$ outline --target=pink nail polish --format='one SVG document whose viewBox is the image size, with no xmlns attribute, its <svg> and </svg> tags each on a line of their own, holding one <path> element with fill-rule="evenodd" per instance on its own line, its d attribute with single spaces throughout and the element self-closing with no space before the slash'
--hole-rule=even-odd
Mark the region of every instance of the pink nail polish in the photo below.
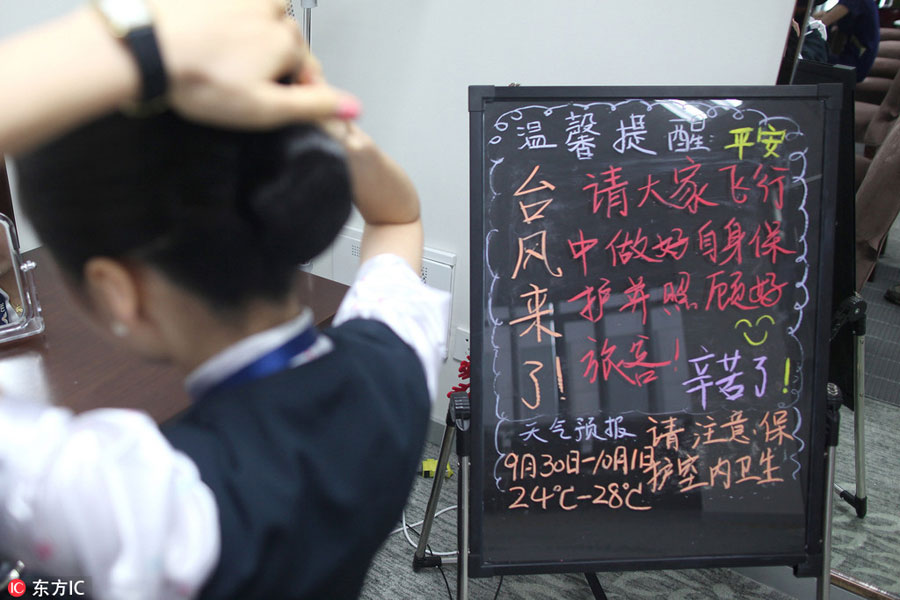
<svg viewBox="0 0 900 600">
<path fill-rule="evenodd" d="M 337 108 L 336 115 L 339 119 L 350 120 L 358 118 L 361 112 L 362 107 L 359 100 L 350 96 L 345 96 L 340 101 Z"/>
</svg>

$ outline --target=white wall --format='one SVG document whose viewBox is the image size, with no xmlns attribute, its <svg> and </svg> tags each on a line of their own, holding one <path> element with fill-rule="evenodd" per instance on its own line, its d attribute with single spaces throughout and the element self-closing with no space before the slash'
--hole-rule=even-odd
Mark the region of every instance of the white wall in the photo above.
<svg viewBox="0 0 900 600">
<path fill-rule="evenodd" d="M 27 0 L 2 0 L 0 4 L 0 38 L 18 32 L 27 27 L 32 26 L 64 13 L 84 3 L 83 0 L 40 0 L 36 2 Z"/>
<path fill-rule="evenodd" d="M 61 15 L 82 4 L 82 0 L 41 0 L 37 2 L 26 0 L 5 0 L 0 2 L 0 39 L 18 33 L 24 29 Z M 22 211 L 19 206 L 15 188 L 15 174 L 14 165 L 10 165 L 11 185 L 13 189 L 13 203 L 17 218 L 17 226 L 21 249 L 27 251 L 37 246 L 39 242 L 32 229 L 25 220 Z M 15 90 L 7 88 L 0 81 L 0 94 L 15 94 Z M 23 61 L 28 57 L 21 57 Z"/>
<path fill-rule="evenodd" d="M 322 0 L 312 11 L 311 27 L 312 49 L 320 58 L 330 81 L 357 94 L 364 103 L 363 127 L 409 170 L 422 196 L 427 245 L 458 254 L 453 305 L 453 325 L 468 328 L 469 289 L 468 228 L 468 132 L 467 87 L 472 84 L 506 85 L 514 81 L 523 85 L 730 84 L 774 84 L 794 4 L 793 0 L 758 0 L 752 3 L 723 0 L 697 0 L 676 2 L 669 0 L 559 0 L 552 2 L 529 0 L 396 0 L 388 3 L 369 0 Z M 432 418 L 443 422 L 447 402 L 443 395 L 456 381 L 457 362 L 450 360 L 443 370 L 440 384 L 441 394 Z M 318 263 L 318 273 L 327 272 L 327 264 Z"/>
</svg>

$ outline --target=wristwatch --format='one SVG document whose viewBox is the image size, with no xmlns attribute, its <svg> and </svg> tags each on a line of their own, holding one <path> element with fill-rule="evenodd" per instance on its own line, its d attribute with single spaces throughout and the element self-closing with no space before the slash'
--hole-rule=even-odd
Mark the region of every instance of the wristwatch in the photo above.
<svg viewBox="0 0 900 600">
<path fill-rule="evenodd" d="M 154 30 L 152 16 L 146 0 L 92 0 L 92 4 L 105 22 L 113 35 L 124 42 L 137 62 L 141 78 L 141 91 L 138 109 L 144 109 L 162 102 L 167 88 L 167 79 L 161 54 Z"/>
</svg>

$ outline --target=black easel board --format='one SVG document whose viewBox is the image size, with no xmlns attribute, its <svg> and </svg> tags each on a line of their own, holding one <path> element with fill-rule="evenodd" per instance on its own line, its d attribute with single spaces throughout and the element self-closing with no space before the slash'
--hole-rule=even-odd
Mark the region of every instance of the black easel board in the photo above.
<svg viewBox="0 0 900 600">
<path fill-rule="evenodd" d="M 475 576 L 513 573 L 792 564 L 805 574 L 821 566 L 824 493 L 824 408 L 830 310 L 834 190 L 840 87 L 823 85 L 790 87 L 470 88 L 471 160 L 472 465 L 470 571 Z"/>
<path fill-rule="evenodd" d="M 842 103 L 838 141 L 838 158 L 835 189 L 836 199 L 834 241 L 834 266 L 832 288 L 832 302 L 833 312 L 837 311 L 843 301 L 853 296 L 856 291 L 855 208 L 856 175 L 855 170 L 855 100 L 856 72 L 854 68 L 841 65 L 832 65 L 809 60 L 798 60 L 793 84 L 806 84 L 836 83 L 842 86 Z M 830 345 L 829 381 L 838 384 L 845 405 L 853 410 L 855 404 L 854 387 L 856 372 L 855 348 L 856 340 L 852 333 L 852 328 L 845 326 L 838 331 Z"/>
</svg>

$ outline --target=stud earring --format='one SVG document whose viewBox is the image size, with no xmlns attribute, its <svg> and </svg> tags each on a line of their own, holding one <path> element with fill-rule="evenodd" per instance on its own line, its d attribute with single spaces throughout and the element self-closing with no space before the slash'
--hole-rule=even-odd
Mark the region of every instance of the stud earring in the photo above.
<svg viewBox="0 0 900 600">
<path fill-rule="evenodd" d="M 111 325 L 111 330 L 114 336 L 122 338 L 128 335 L 129 331 L 128 327 L 124 323 L 118 322 L 113 322 Z"/>
</svg>

